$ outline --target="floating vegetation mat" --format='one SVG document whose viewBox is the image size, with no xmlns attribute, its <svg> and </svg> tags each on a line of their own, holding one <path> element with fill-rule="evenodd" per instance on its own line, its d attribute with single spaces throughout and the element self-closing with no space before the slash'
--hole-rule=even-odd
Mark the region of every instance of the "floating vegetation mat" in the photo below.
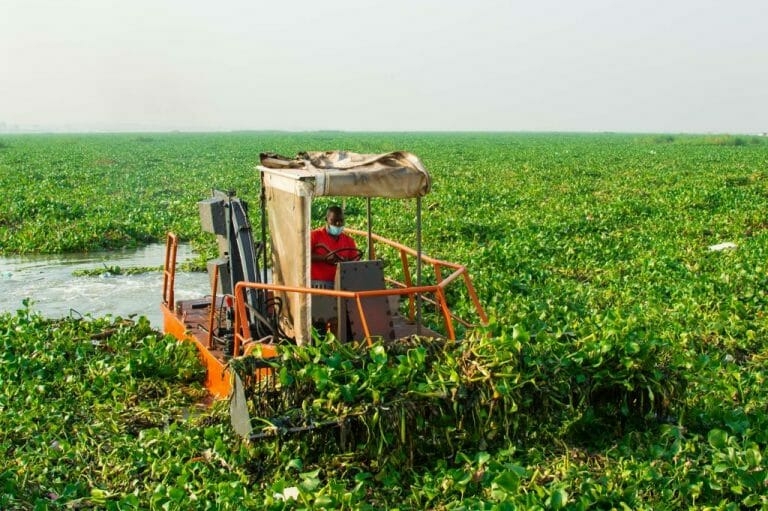
<svg viewBox="0 0 768 511">
<path fill-rule="evenodd" d="M 572 340 L 571 345 L 593 354 L 582 359 L 580 371 L 563 372 L 561 363 L 548 364 L 524 356 L 520 339 L 489 339 L 478 336 L 459 342 L 417 337 L 372 345 L 340 343 L 332 339 L 307 347 L 284 346 L 279 358 L 264 360 L 252 357 L 234 360 L 231 364 L 243 382 L 251 421 L 251 440 L 264 441 L 311 434 L 317 453 L 358 451 L 383 463 L 409 464 L 434 457 L 449 457 L 470 447 L 483 449 L 517 438 L 578 433 L 579 422 L 573 420 L 574 410 L 590 416 L 591 428 L 600 420 L 605 427 L 620 428 L 628 421 L 656 420 L 669 415 L 685 384 L 673 367 L 659 367 L 650 352 L 646 367 L 639 365 L 633 370 L 622 369 L 621 352 L 603 353 L 588 341 Z M 272 368 L 271 377 L 253 376 L 266 365 Z M 616 365 L 607 373 L 603 364 Z M 598 356 L 602 363 L 593 364 Z"/>
</svg>

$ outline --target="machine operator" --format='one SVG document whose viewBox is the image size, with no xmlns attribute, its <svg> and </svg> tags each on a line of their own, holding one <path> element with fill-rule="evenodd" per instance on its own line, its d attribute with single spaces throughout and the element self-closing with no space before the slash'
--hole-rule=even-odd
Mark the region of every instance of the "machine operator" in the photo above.
<svg viewBox="0 0 768 511">
<path fill-rule="evenodd" d="M 359 253 L 355 241 L 348 235 L 344 233 L 344 218 L 342 209 L 338 206 L 330 206 L 326 212 L 326 225 L 311 231 L 310 241 L 311 249 L 311 285 L 316 288 L 333 289 L 334 285 L 336 269 L 336 263 L 344 261 L 355 260 L 359 258 Z"/>
</svg>

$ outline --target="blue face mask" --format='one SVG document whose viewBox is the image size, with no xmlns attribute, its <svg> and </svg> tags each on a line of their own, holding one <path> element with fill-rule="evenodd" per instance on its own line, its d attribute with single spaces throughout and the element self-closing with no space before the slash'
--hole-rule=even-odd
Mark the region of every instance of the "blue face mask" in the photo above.
<svg viewBox="0 0 768 511">
<path fill-rule="evenodd" d="M 339 236 L 343 231 L 343 226 L 329 225 L 327 228 L 329 234 L 333 235 L 334 236 Z"/>
</svg>

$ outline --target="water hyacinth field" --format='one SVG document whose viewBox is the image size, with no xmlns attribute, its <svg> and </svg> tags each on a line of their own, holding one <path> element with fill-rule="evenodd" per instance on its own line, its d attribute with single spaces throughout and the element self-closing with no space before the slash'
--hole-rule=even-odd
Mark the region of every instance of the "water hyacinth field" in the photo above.
<svg viewBox="0 0 768 511">
<path fill-rule="evenodd" d="M 0 509 L 675 509 L 768 509 L 768 276 L 768 138 L 716 135 L 458 133 L 317 133 L 0 135 L 0 255 L 96 251 L 161 242 L 171 229 L 199 251 L 199 268 L 216 253 L 212 238 L 200 231 L 197 204 L 212 188 L 231 189 L 257 205 L 260 183 L 255 169 L 260 151 L 292 155 L 300 151 L 342 149 L 370 154 L 405 149 L 420 157 L 433 176 L 432 192 L 424 198 L 423 248 L 430 256 L 466 264 L 491 323 L 457 344 L 429 340 L 368 348 L 329 342 L 306 348 L 285 347 L 277 363 L 282 386 L 296 389 L 304 410 L 319 419 L 330 413 L 348 418 L 349 427 L 244 442 L 231 430 L 225 402 L 211 403 L 201 385 L 202 370 L 192 349 L 163 336 L 141 318 L 43 318 L 24 303 L 0 314 Z M 373 228 L 379 234 L 414 246 L 415 201 L 373 199 Z M 346 199 L 347 225 L 365 226 L 364 200 Z M 459 297 L 458 315 L 468 316 L 473 305 Z M 327 200 L 317 200 L 314 213 L 319 225 Z"/>
</svg>

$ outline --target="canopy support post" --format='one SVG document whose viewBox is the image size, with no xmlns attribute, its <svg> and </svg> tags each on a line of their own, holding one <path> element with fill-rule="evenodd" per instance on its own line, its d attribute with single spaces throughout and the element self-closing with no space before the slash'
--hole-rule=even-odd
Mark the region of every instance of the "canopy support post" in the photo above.
<svg viewBox="0 0 768 511">
<path fill-rule="evenodd" d="M 417 207 L 416 216 L 416 247 L 417 251 L 416 270 L 416 286 L 421 287 L 422 283 L 421 279 L 422 259 L 422 235 L 421 212 L 422 205 L 421 200 L 421 196 L 416 196 L 416 202 Z M 420 336 L 422 328 L 422 297 L 420 292 L 416 296 L 416 334 Z"/>
<path fill-rule="evenodd" d="M 367 233 L 368 255 L 368 260 L 373 260 L 373 253 L 372 224 L 372 217 L 371 198 L 367 196 L 366 200 L 367 208 Z"/>
</svg>

